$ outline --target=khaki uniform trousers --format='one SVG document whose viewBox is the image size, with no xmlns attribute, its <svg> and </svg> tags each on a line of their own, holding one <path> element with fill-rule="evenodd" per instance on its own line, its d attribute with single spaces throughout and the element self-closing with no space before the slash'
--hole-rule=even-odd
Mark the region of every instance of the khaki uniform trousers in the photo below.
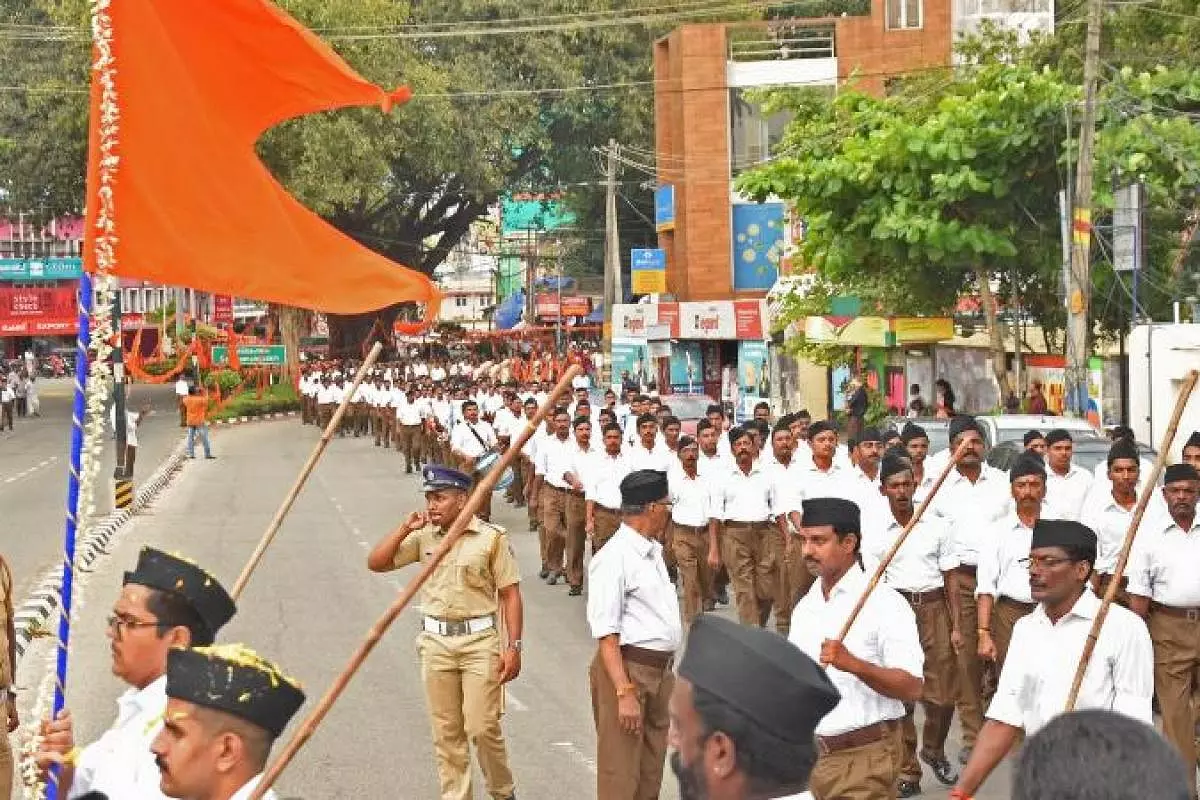
<svg viewBox="0 0 1200 800">
<path fill-rule="evenodd" d="M 566 577 L 568 585 L 572 587 L 581 587 L 583 583 L 583 569 L 586 544 L 586 505 L 583 493 L 570 490 L 565 493 L 565 555 Z"/>
<path fill-rule="evenodd" d="M 488 794 L 497 800 L 510 797 L 514 791 L 514 780 L 508 764 L 503 732 L 500 724 L 503 688 L 495 676 L 499 656 L 500 638 L 495 628 L 477 634 L 464 636 L 442 636 L 425 632 L 418 635 L 417 644 L 422 666 L 422 675 L 431 719 L 442 800 L 473 800 L 469 742 L 474 744 L 478 761 L 485 778 Z"/>
<path fill-rule="evenodd" d="M 519 455 L 520 468 L 524 489 L 531 489 L 536 476 L 535 469 L 532 459 L 524 455 Z M 527 515 L 530 531 L 537 531 L 540 527 L 540 521 L 539 504 L 531 498 L 527 501 Z"/>
<path fill-rule="evenodd" d="M 688 630 L 696 616 L 703 611 L 705 600 L 712 594 L 712 574 L 706 559 L 709 549 L 708 526 L 695 527 L 681 525 L 672 521 L 672 541 L 683 594 L 683 607 L 682 612 L 683 630 Z"/>
<path fill-rule="evenodd" d="M 892 722 L 892 730 L 881 739 L 875 742 L 830 753 L 820 753 L 811 775 L 809 788 L 816 800 L 896 800 L 900 758 L 900 726 Z"/>
<path fill-rule="evenodd" d="M 722 558 L 727 568 L 734 593 L 734 600 L 740 623 L 762 627 L 769 615 L 774 596 L 774 551 L 769 540 L 771 525 L 765 522 L 757 523 L 727 521 L 722 524 L 723 531 L 721 539 Z"/>
<path fill-rule="evenodd" d="M 594 556 L 615 533 L 622 523 L 621 511 L 597 504 L 594 512 L 595 526 L 592 538 L 592 550 Z"/>
<path fill-rule="evenodd" d="M 303 393 L 300 399 L 302 424 L 311 424 L 314 420 L 311 397 Z M 181 407 L 181 415 L 185 416 Z M 182 426 L 187 426 L 185 421 Z M 182 399 L 181 406 L 182 408 Z"/>
<path fill-rule="evenodd" d="M 396 438 L 396 419 L 393 409 L 385 407 L 380 409 L 379 430 L 379 444 L 385 448 L 391 448 L 393 440 Z"/>
<path fill-rule="evenodd" d="M 993 610 L 991 618 L 991 635 L 996 646 L 996 660 L 994 669 L 997 676 L 1001 673 L 1012 638 L 1015 623 L 1030 613 L 1036 608 L 1036 604 L 1028 604 L 1002 596 L 997 598 L 993 605 Z M 994 693 L 994 686 L 989 696 Z"/>
<path fill-rule="evenodd" d="M 523 457 L 518 454 L 511 464 L 513 479 L 509 489 L 506 491 L 506 499 L 518 507 L 524 504 L 524 499 L 525 477 L 523 465 Z M 504 448 L 505 452 L 511 447 L 511 443 Z"/>
<path fill-rule="evenodd" d="M 404 455 L 407 472 L 415 466 L 419 467 L 421 456 L 421 425 L 409 425 L 397 424 L 396 450 Z"/>
<path fill-rule="evenodd" d="M 9 800 L 12 796 L 12 790 L 14 775 L 14 759 L 8 735 L 0 736 L 0 800 Z"/>
<path fill-rule="evenodd" d="M 977 736 L 983 724 L 984 706 L 983 702 L 985 679 L 985 664 L 978 656 L 978 617 L 977 606 L 974 592 L 977 585 L 976 571 L 973 566 L 969 568 L 958 567 L 955 571 L 959 604 L 962 618 L 958 622 L 963 641 L 957 656 L 960 677 L 957 707 L 962 727 L 963 747 L 973 747 Z"/>
<path fill-rule="evenodd" d="M 567 491 L 543 482 L 539 500 L 541 507 L 541 526 L 539 530 L 539 541 L 541 548 L 542 568 L 560 574 L 565 574 L 564 561 L 566 534 L 566 517 Z"/>
<path fill-rule="evenodd" d="M 327 427 L 333 416 L 338 404 L 326 403 L 318 405 L 318 425 L 323 430 Z"/>
<path fill-rule="evenodd" d="M 950 640 L 951 628 L 949 607 L 943 591 L 942 597 L 931 600 L 923 598 L 918 603 L 909 595 L 909 603 L 916 617 L 919 636 L 924 655 L 924 686 L 922 699 L 925 715 L 920 743 L 922 752 L 938 758 L 945 757 L 945 742 L 948 736 L 958 694 L 959 675 L 955 654 Z M 918 742 L 913 709 L 906 706 L 907 712 L 902 724 L 903 755 L 900 767 L 900 778 L 918 782 L 922 775 L 922 768 L 917 755 Z"/>
<path fill-rule="evenodd" d="M 597 735 L 597 800 L 655 800 L 659 798 L 666 758 L 669 723 L 668 703 L 676 679 L 670 666 L 657 668 L 625 660 L 625 667 L 630 680 L 635 686 L 642 709 L 642 727 L 640 735 L 630 735 L 621 728 L 618 717 L 618 700 L 615 689 L 598 652 L 590 665 L 589 674 L 593 714 Z"/>
<path fill-rule="evenodd" d="M 788 584 L 788 574 L 786 560 L 786 541 L 777 524 L 769 524 L 769 529 L 764 535 L 764 558 L 768 561 L 763 567 L 767 572 L 769 599 L 774 610 L 776 631 L 786 638 L 790 630 L 790 619 L 794 604 L 790 603 L 791 597 Z M 762 613 L 764 627 L 767 620 L 766 615 L 770 611 L 765 609 Z"/>
<path fill-rule="evenodd" d="M 1195 727 L 1197 715 L 1193 702 L 1194 693 L 1200 688 L 1200 618 L 1187 619 L 1185 609 L 1174 609 L 1153 603 L 1149 617 L 1149 632 L 1153 643 L 1155 690 L 1162 717 L 1164 736 L 1178 752 L 1192 776 L 1196 758 Z M 1194 778 L 1190 785 L 1192 798 L 1198 797 Z"/>
</svg>

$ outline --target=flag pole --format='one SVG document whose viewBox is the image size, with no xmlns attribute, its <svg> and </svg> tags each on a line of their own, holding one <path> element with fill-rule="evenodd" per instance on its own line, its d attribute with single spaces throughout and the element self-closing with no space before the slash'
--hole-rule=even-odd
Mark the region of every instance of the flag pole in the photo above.
<svg viewBox="0 0 1200 800">
<path fill-rule="evenodd" d="M 568 391 L 573 379 L 582 373 L 582 368 L 576 364 L 566 371 L 532 419 L 528 421 L 516 439 L 504 452 L 498 461 L 476 485 L 462 510 L 448 529 L 441 543 L 430 555 L 414 578 L 405 586 L 379 619 L 374 623 L 346 666 L 275 761 L 269 766 L 248 800 L 262 800 L 267 792 L 314 733 L 379 641 L 464 533 L 471 519 L 524 445 L 554 408 L 558 398 Z"/>
<path fill-rule="evenodd" d="M 295 501 L 339 426 L 353 396 L 380 355 L 383 348 L 382 342 L 376 341 L 351 383 L 296 480 L 273 517 L 251 557 L 243 569 L 230 593 L 235 601 L 239 599 L 265 552 L 272 542 Z"/>
</svg>

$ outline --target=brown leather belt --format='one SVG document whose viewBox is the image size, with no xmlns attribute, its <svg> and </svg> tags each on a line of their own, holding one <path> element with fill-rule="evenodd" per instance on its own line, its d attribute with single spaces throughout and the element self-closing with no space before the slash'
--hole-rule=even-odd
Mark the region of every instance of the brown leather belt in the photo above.
<svg viewBox="0 0 1200 800">
<path fill-rule="evenodd" d="M 959 564 L 954 570 L 973 577 L 977 576 L 977 565 Z"/>
<path fill-rule="evenodd" d="M 657 669 L 669 669 L 673 663 L 673 652 L 661 651 L 629 645 L 622 645 L 620 649 L 625 660 L 637 664 Z"/>
<path fill-rule="evenodd" d="M 725 528 L 739 530 L 748 530 L 767 525 L 766 521 L 758 522 L 726 521 L 723 523 Z"/>
<path fill-rule="evenodd" d="M 916 592 L 897 589 L 896 591 L 906 599 L 910 605 L 915 607 L 934 602 L 945 600 L 946 596 L 944 587 L 941 587 L 921 592 Z"/>
<path fill-rule="evenodd" d="M 1200 608 L 1190 607 L 1178 607 L 1161 604 L 1157 602 L 1151 602 L 1151 610 L 1156 613 L 1161 613 L 1168 616 L 1194 622 L 1200 621 Z"/>
<path fill-rule="evenodd" d="M 688 525 L 672 521 L 673 527 L 683 530 L 695 533 L 706 533 L 708 530 L 708 526 L 696 526 Z"/>
<path fill-rule="evenodd" d="M 1019 610 L 1024 614 L 1028 614 L 1035 610 L 1038 604 L 1034 603 L 1028 603 L 1020 601 L 1004 596 L 1000 596 L 996 601 L 996 606 L 1007 606 Z"/>
<path fill-rule="evenodd" d="M 820 755 L 829 754 L 862 746 L 882 740 L 895 730 L 896 722 L 892 720 L 886 720 L 838 735 L 817 737 L 818 751 Z"/>
</svg>

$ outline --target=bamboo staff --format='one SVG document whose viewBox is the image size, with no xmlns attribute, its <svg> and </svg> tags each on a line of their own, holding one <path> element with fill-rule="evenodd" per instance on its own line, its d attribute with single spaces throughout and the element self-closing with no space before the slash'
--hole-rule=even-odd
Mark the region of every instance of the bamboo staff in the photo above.
<svg viewBox="0 0 1200 800">
<path fill-rule="evenodd" d="M 270 522 L 259 543 L 237 580 L 230 594 L 233 599 L 237 600 L 244 590 L 253 572 L 257 567 L 265 552 L 272 542 L 311 473 L 337 430 L 354 394 L 365 378 L 367 372 L 375 363 L 382 351 L 382 343 L 377 341 L 368 354 L 345 393 L 343 398 L 303 467 L 299 475 Z"/>
<path fill-rule="evenodd" d="M 1139 497 L 1112 576 L 1090 630 L 1076 671 L 1064 712 L 1073 712 L 1079 695 L 1086 670 L 1098 639 L 1102 625 L 1118 592 L 1138 529 L 1159 478 L 1165 466 L 1169 451 L 1175 438 L 1180 420 L 1200 375 L 1200 371 L 1192 370 L 1187 375 L 1180 390 L 1169 424 L 1165 432 L 1152 470 Z"/>
<path fill-rule="evenodd" d="M 491 492 L 504 471 L 555 406 L 556 400 L 570 388 L 572 379 L 583 372 L 576 364 L 567 370 L 539 409 L 493 467 L 477 484 L 440 544 L 431 554 L 413 580 L 409 582 L 370 629 L 346 666 L 274 762 L 269 767 L 248 800 L 261 800 L 304 745 L 309 740 L 376 645 L 463 534 L 476 511 Z"/>
<path fill-rule="evenodd" d="M 925 511 L 953 468 L 957 466 L 958 461 L 966 450 L 967 442 L 961 442 L 931 488 L 929 493 L 915 509 L 912 517 L 888 552 L 884 556 L 864 591 L 843 626 L 836 641 L 843 642 L 871 594 L 881 580 L 887 568 L 910 533 L 915 527 Z"/>
</svg>

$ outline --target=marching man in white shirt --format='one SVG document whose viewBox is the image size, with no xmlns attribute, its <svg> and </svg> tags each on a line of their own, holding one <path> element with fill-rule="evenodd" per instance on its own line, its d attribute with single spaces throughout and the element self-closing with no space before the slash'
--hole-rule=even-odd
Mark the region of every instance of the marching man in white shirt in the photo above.
<svg viewBox="0 0 1200 800">
<path fill-rule="evenodd" d="M 570 448 L 574 446 L 571 436 L 570 417 L 564 407 L 560 407 L 554 412 L 552 425 L 553 435 L 541 437 L 538 444 L 534 496 L 540 510 L 541 522 L 539 533 L 542 562 L 539 576 L 553 586 L 565 572 L 566 500 L 570 489 L 564 475 L 569 471 L 572 459 Z"/>
<path fill-rule="evenodd" d="M 1085 500 L 1093 483 L 1093 475 L 1087 470 L 1072 463 L 1073 449 L 1073 439 L 1068 431 L 1061 429 L 1048 431 L 1045 438 L 1046 444 L 1047 485 L 1044 516 L 1049 519 L 1069 519 L 1078 521 L 1081 517 Z"/>
<path fill-rule="evenodd" d="M 454 456 L 458 459 L 461 470 L 471 476 L 475 476 L 478 463 L 481 457 L 488 453 L 493 452 L 497 442 L 494 432 L 490 424 L 479 420 L 479 406 L 474 400 L 468 400 L 463 403 L 463 422 L 455 426 L 451 435 L 451 449 Z M 491 513 L 491 493 L 488 493 L 476 514 L 485 522 L 490 521 Z"/>
<path fill-rule="evenodd" d="M 900 770 L 901 726 L 906 704 L 920 701 L 923 690 L 923 655 L 915 617 L 907 601 L 892 588 L 881 584 L 872 591 L 843 643 L 836 638 L 869 583 L 859 561 L 862 538 L 859 509 L 853 502 L 839 498 L 817 498 L 803 501 L 801 535 L 805 560 L 818 579 L 793 612 L 788 640 L 826 668 L 842 699 L 816 728 L 819 755 L 809 786 L 818 800 L 878 800 L 897 797 L 897 783 Z"/>
<path fill-rule="evenodd" d="M 622 451 L 623 432 L 618 424 L 610 423 L 603 428 L 602 451 L 593 454 L 590 472 L 585 478 L 586 533 L 591 541 L 593 557 L 620 527 L 620 483 L 630 471 L 629 464 Z"/>
<path fill-rule="evenodd" d="M 566 498 L 565 521 L 565 562 L 569 596 L 581 596 L 583 586 L 583 566 L 586 543 L 586 521 L 585 478 L 593 453 L 591 449 L 591 422 L 589 418 L 581 415 L 573 420 L 573 446 L 566 448 L 570 456 L 563 476 L 568 486 Z"/>
<path fill-rule="evenodd" d="M 410 387 L 408 391 L 392 398 L 394 407 L 395 447 L 404 455 L 406 474 L 411 474 L 414 468 L 419 470 L 423 456 L 428 457 L 422 450 L 422 410 L 415 387 Z"/>
<path fill-rule="evenodd" d="M 79 750 L 75 743 L 72 717 L 69 712 L 43 724 L 42 750 L 33 756 L 42 769 L 53 763 L 62 765 L 59 796 L 73 800 L 89 792 L 100 792 L 113 800 L 158 800 L 164 796 L 159 787 L 160 777 L 150 746 L 161 726 L 167 702 L 166 685 L 168 654 L 176 648 L 211 645 L 217 633 L 233 616 L 237 607 L 221 585 L 205 571 L 183 559 L 146 547 L 141 550 L 135 571 L 125 573 L 124 584 L 110 617 L 108 635 L 112 642 L 112 673 L 131 686 L 118 700 L 118 716 L 112 727 L 93 743 Z"/>
<path fill-rule="evenodd" d="M 669 723 L 668 706 L 675 680 L 672 665 L 683 638 L 677 595 L 667 573 L 661 545 L 671 506 L 666 473 L 647 470 L 630 473 L 620 484 L 623 523 L 614 536 L 590 562 L 587 619 L 598 648 L 589 670 L 591 692 L 597 733 L 597 797 L 606 800 L 647 800 L 658 797 L 666 758 Z"/>
<path fill-rule="evenodd" d="M 957 602 L 949 591 L 952 572 L 957 563 L 948 529 L 939 519 L 923 516 L 909 534 L 884 573 L 883 580 L 907 601 L 915 616 L 924 658 L 924 685 L 922 701 L 925 711 L 919 758 L 917 749 L 918 741 L 913 710 L 908 710 L 903 721 L 903 755 L 897 792 L 902 799 L 920 794 L 921 762 L 928 764 L 938 781 L 947 786 L 953 785 L 958 776 L 945 754 L 945 742 L 948 736 L 958 694 L 958 671 L 953 642 L 962 638 L 951 626 L 958 615 L 951 612 L 949 601 Z M 887 501 L 887 513 L 878 515 L 864 533 L 863 556 L 864 570 L 872 574 L 914 516 L 915 481 L 911 463 L 905 458 L 885 457 L 880 467 L 881 491 Z"/>
<path fill-rule="evenodd" d="M 1123 541 L 1133 518 L 1133 510 L 1137 502 L 1140 462 L 1136 444 L 1126 439 L 1118 439 L 1112 446 L 1106 459 L 1108 490 L 1101 494 L 1094 490 L 1080 520 L 1097 534 L 1098 550 L 1093 579 L 1093 589 L 1103 597 L 1112 578 Z M 1122 605 L 1128 605 L 1128 597 L 1123 585 L 1117 596 Z M 1127 585 L 1127 575 L 1122 582 Z"/>
<path fill-rule="evenodd" d="M 1028 561 L 1032 594 L 1038 604 L 1037 610 L 1018 621 L 996 695 L 986 712 L 988 718 L 957 787 L 950 794 L 952 800 L 967 800 L 981 785 L 1016 743 L 1021 730 L 1030 737 L 1063 710 L 1088 636 L 1101 602 L 1090 589 L 1089 578 L 1097 554 L 1095 533 L 1080 523 L 1064 520 L 1039 520 L 1034 527 Z M 1154 686 L 1154 654 L 1145 625 L 1131 612 L 1115 604 L 1108 611 L 1085 674 L 1076 708 L 1100 708 L 1118 712 L 1152 725 L 1151 697 Z"/>
<path fill-rule="evenodd" d="M 750 434 L 746 428 L 736 427 L 728 433 L 735 459 L 731 467 L 712 477 L 713 516 L 722 520 L 718 548 L 709 547 L 709 566 L 715 569 L 718 563 L 724 563 L 729 573 L 739 620 L 742 624 L 764 626 L 769 618 L 775 594 L 775 557 L 783 558 L 772 549 L 772 532 L 779 533 L 772 523 L 771 480 L 765 469 L 756 463 Z"/>
<path fill-rule="evenodd" d="M 708 561 L 708 554 L 717 548 L 718 522 L 711 514 L 712 501 L 709 481 L 698 472 L 699 447 L 695 439 L 685 435 L 679 442 L 679 459 L 668 473 L 672 514 L 671 525 L 673 529 L 670 539 L 673 547 L 684 599 L 683 622 L 687 628 L 702 611 L 711 610 L 707 605 L 712 592 L 712 571 Z"/>
</svg>

